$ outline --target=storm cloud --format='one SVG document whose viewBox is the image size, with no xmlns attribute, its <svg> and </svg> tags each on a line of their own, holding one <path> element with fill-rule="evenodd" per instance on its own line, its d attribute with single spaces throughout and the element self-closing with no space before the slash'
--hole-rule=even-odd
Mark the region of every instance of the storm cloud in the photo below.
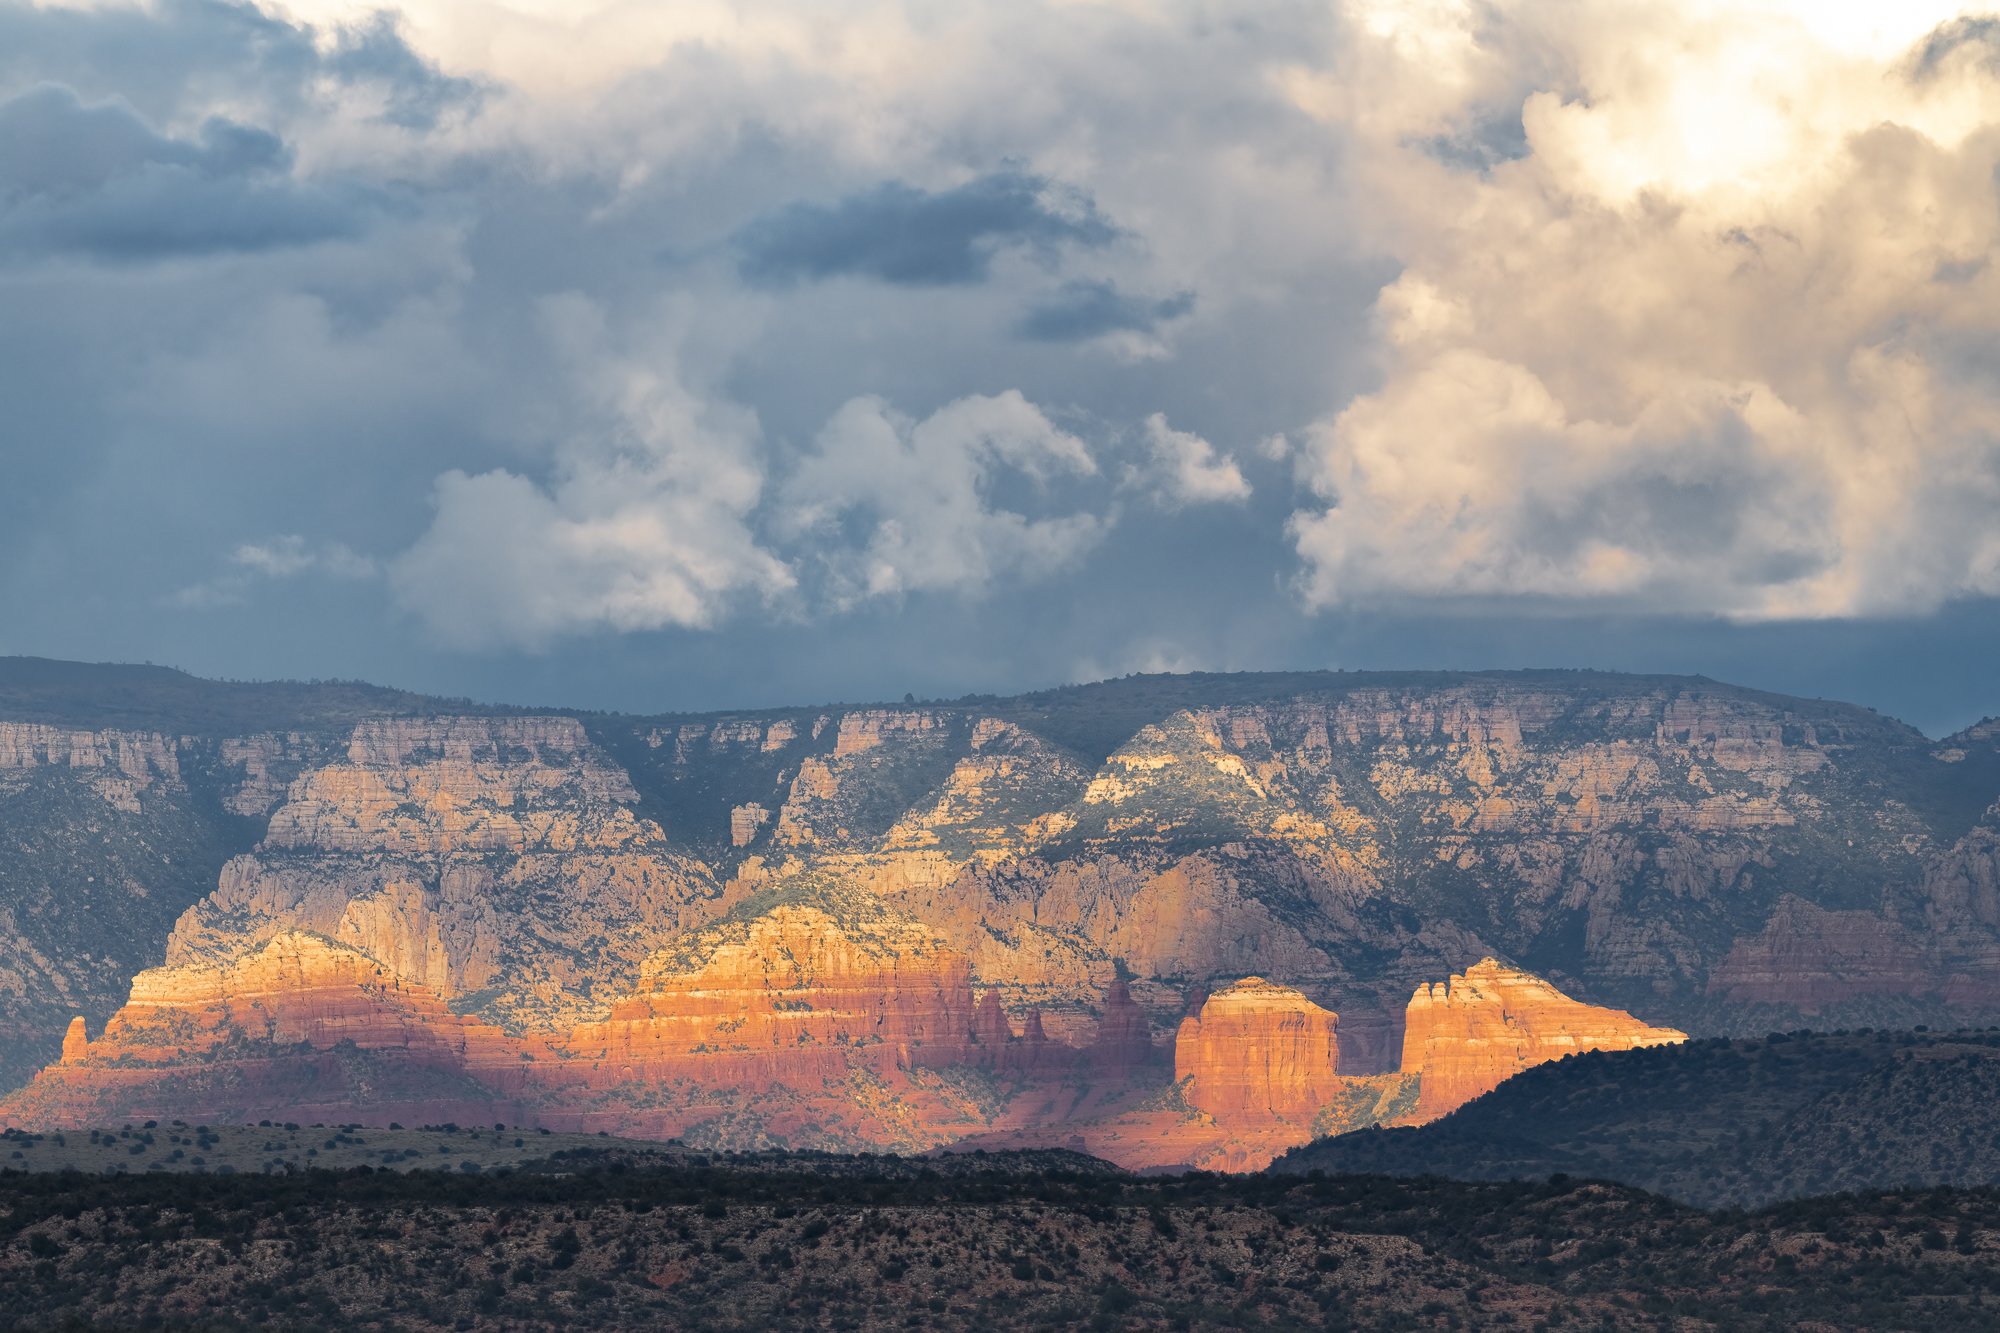
<svg viewBox="0 0 2000 1333">
<path fill-rule="evenodd" d="M 755 284 L 776 284 L 849 275 L 909 286 L 966 284 L 986 280 L 998 250 L 1015 247 L 1049 257 L 1062 245 L 1103 246 L 1118 234 L 1085 195 L 1059 189 L 1046 180 L 1015 173 L 997 173 L 936 193 L 893 181 L 829 205 L 794 203 L 748 224 L 733 239 L 743 274 Z"/>
<path fill-rule="evenodd" d="M 71 253 L 109 260 L 136 260 L 224 251 L 253 251 L 353 234 L 365 224 L 363 202 L 338 190 L 300 186 L 290 175 L 291 155 L 279 138 L 267 131 L 216 117 L 205 120 L 190 140 L 159 135 L 118 102 L 85 107 L 69 88 L 45 84 L 0 104 L 0 253 L 17 258 Z"/>
<path fill-rule="evenodd" d="M 1072 281 L 1036 304 L 1017 326 L 1022 336 L 1034 340 L 1060 343 L 1085 341 L 1117 333 L 1151 334 L 1157 327 L 1190 314 L 1196 301 L 1192 292 L 1181 292 L 1162 298 L 1138 297 L 1122 291 L 1108 281 Z"/>
<path fill-rule="evenodd" d="M 649 4 L 171 0 L 140 6 L 0 1 L 0 397 L 9 412 L 0 500 L 0 651 L 170 661 L 226 675 L 358 675 L 451 692 L 655 707 L 1012 687 L 1162 666 L 1590 664 L 1677 667 L 1892 701 L 1924 672 L 2000 643 L 1999 88 L 1991 17 L 1951 4 L 1385 4 L 1199 3 Z M 1989 688 L 1961 674 L 1939 717 L 1995 711 Z M 1941 648 L 1892 662 L 1861 649 L 1880 633 Z"/>
</svg>

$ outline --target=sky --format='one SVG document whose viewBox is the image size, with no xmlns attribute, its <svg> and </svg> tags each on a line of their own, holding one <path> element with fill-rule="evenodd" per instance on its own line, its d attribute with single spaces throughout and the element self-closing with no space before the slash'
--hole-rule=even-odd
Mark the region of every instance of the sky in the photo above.
<svg viewBox="0 0 2000 1333">
<path fill-rule="evenodd" d="M 224 678 L 356 678 L 488 700 L 654 711 L 1011 691 L 1148 670 L 1563 666 L 1685 672 L 1870 705 L 1943 735 L 2000 707 L 2000 19 L 1953 3 L 1780 0 L 1189 0 L 411 0 L 407 5 L 0 0 L 0 653 L 165 663 Z"/>
</svg>

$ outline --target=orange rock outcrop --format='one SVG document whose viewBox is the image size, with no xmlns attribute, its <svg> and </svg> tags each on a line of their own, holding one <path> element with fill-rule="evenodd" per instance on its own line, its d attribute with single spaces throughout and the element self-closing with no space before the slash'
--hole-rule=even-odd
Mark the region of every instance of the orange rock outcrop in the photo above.
<svg viewBox="0 0 2000 1333">
<path fill-rule="evenodd" d="M 569 1052 L 619 1079 L 674 1077 L 750 1080 L 753 1086 L 837 1078 L 857 1056 L 876 1064 L 963 1063 L 974 1040 L 974 1008 L 968 963 L 915 923 L 883 923 L 867 931 L 847 926 L 817 907 L 786 905 L 728 932 L 705 949 L 706 958 L 691 968 L 680 951 L 648 961 L 636 993 L 615 1003 L 607 1020 L 577 1026 L 566 1043 Z"/>
<path fill-rule="evenodd" d="M 488 1018 L 553 1034 L 581 1019 L 597 1018 L 664 937 L 712 918 L 721 889 L 708 866 L 672 849 L 659 825 L 634 814 L 631 782 L 572 718 L 390 719 L 356 726 L 342 758 L 301 774 L 271 816 L 263 845 L 225 865 L 214 893 L 180 918 L 166 945 L 170 965 L 221 965 L 275 934 L 298 929 L 336 940 L 380 963 L 395 979 L 426 988 L 448 1002 L 478 992 Z"/>
<path fill-rule="evenodd" d="M 526 1062 L 538 1046 L 452 1012 L 425 988 L 402 983 L 373 959 L 315 934 L 285 931 L 224 966 L 197 964 L 150 969 L 134 980 L 131 997 L 91 1042 L 80 1016 L 71 1023 L 60 1061 L 7 1101 L 7 1114 L 26 1123 L 87 1125 L 140 1114 L 235 1119 L 299 1114 L 302 1107 L 333 1109 L 371 1121 L 399 1114 L 451 1118 L 473 1110 L 485 1117 L 524 1086 Z"/>
<path fill-rule="evenodd" d="M 1308 1000 L 1300 991 L 1252 976 L 1209 994 L 1198 1014 L 1182 1020 L 1174 1047 L 1174 1077 L 1183 1083 L 1186 1102 L 1221 1121 L 1299 1120 L 1309 1127 L 1315 1114 L 1330 1098 L 1338 1071 L 1337 1016 Z"/>
<path fill-rule="evenodd" d="M 1883 905 L 1823 895 L 1788 848 L 1837 849 L 1851 795 L 1923 755 L 1962 774 L 2000 773 L 2000 731 L 1975 729 L 1940 750 L 1882 718 L 1691 681 L 1526 675 L 1107 685 L 1115 711 L 1087 719 L 1063 699 L 652 721 L 523 716 L 404 716 L 195 738 L 0 722 L 0 789 L 36 783 L 91 820 L 129 815 L 135 848 L 166 832 L 214 850 L 201 872 L 120 955 L 111 989 L 84 988 L 107 955 L 89 930 L 55 963 L 25 946 L 0 959 L 0 1013 L 35 1060 L 52 1055 L 72 1014 L 108 1015 L 133 970 L 164 955 L 96 1043 L 72 1026 L 55 1069 L 70 1088 L 143 1076 L 192 1097 L 219 1083 L 325 1088 L 351 1052 L 392 1053 L 408 1089 L 431 1076 L 600 1126 L 708 1134 L 718 1146 L 777 1138 L 897 1148 L 986 1132 L 1098 1134 L 1132 1161 L 1246 1164 L 1283 1136 L 1438 1114 L 1542 1058 L 1678 1037 L 1489 962 L 1418 993 L 1395 1075 L 1396 1011 L 1415 985 L 1478 955 L 1573 939 L 1559 965 L 1597 995 L 1659 996 L 1668 1016 L 1736 1002 L 1842 1018 L 1855 1006 L 2000 1005 L 2000 809 L 1966 830 L 1885 798 L 1854 864 L 1887 869 Z M 94 857 L 68 878 L 170 901 L 126 861 Z M 1254 974 L 1192 1008 L 1174 1003 L 1188 980 Z M 265 825 L 259 843 L 236 821 L 211 838 L 195 798 Z M 1470 883 L 1492 893 L 1475 914 L 1446 912 Z M 1341 995 L 1342 1037 L 1306 996 Z M 365 1061 L 354 1096 L 380 1097 L 380 1061 Z"/>
<path fill-rule="evenodd" d="M 1546 981 L 1487 957 L 1445 981 L 1419 986 L 1408 1005 L 1401 1072 L 1422 1079 L 1416 1114 L 1421 1121 L 1440 1117 L 1533 1065 L 1590 1050 L 1623 1050 L 1682 1042 L 1687 1035 L 1675 1029 L 1650 1026 L 1623 1011 L 1588 1005 L 1569 998 Z"/>
<path fill-rule="evenodd" d="M 60 1062 L 64 1064 L 75 1064 L 84 1058 L 89 1048 L 89 1043 L 86 1020 L 83 1016 L 79 1015 L 72 1019 L 63 1039 Z"/>
</svg>

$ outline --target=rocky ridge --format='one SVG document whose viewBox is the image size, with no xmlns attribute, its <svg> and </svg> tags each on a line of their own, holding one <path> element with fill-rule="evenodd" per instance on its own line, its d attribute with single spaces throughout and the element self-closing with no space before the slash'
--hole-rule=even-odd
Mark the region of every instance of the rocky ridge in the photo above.
<svg viewBox="0 0 2000 1333">
<path fill-rule="evenodd" d="M 97 1031 L 142 970 L 226 972 L 282 936 L 314 936 L 381 968 L 392 1007 L 443 1015 L 508 1038 L 506 1090 L 610 1121 L 641 1114 L 715 1136 L 769 1133 L 770 1110 L 804 1141 L 885 1143 L 1032 1130 L 1024 1087 L 1067 1079 L 1085 1092 L 1045 1126 L 1111 1125 L 1129 1111 L 1175 1120 L 1283 1106 L 1274 1126 L 1305 1115 L 1284 1079 L 1228 1088 L 1215 1062 L 1177 1098 L 1173 1049 L 1190 1001 L 1257 975 L 1340 1017 L 1335 1092 L 1312 1115 L 1321 1124 L 1409 1116 L 1413 1084 L 1399 1069 L 1411 992 L 1493 956 L 1597 1013 L 1632 1011 L 1634 1030 L 1723 1031 L 1871 1015 L 1907 1021 L 2000 1012 L 1999 746 L 1991 726 L 1937 744 L 1862 709 L 1762 695 L 1701 680 L 1561 674 L 1144 678 L 1008 700 L 665 719 L 504 714 L 352 693 L 287 717 L 262 694 L 232 726 L 225 686 L 187 716 L 122 700 L 97 727 L 74 693 L 34 714 L 0 673 L 0 697 L 22 713 L 0 769 L 0 824 L 74 849 L 30 861 L 0 848 L 0 1020 L 13 1013 L 24 1068 L 58 1060 L 77 1012 Z M 92 821 L 135 829 L 114 868 L 132 939 L 120 952 L 85 947 L 104 920 L 55 890 L 109 868 Z M 1422 1053 L 1431 1110 L 1531 1055 L 1581 1040 L 1566 1028 L 1485 1062 Z M 838 936 L 847 982 L 780 958 L 829 956 Z M 203 850 L 164 853 L 163 820 Z M 191 1006 L 210 1005 L 208 983 L 185 979 Z"/>
</svg>

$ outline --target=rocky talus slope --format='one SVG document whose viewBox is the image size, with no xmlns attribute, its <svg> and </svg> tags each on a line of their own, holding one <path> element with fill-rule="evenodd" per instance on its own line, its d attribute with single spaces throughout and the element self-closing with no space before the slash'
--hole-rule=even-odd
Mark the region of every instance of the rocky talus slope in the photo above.
<svg viewBox="0 0 2000 1333">
<path fill-rule="evenodd" d="M 1793 1026 L 2000 1018 L 2000 734 L 1991 723 L 1938 743 L 1858 707 L 1770 696 L 1697 679 L 1560 673 L 1146 677 L 1010 699 L 661 718 L 524 714 L 346 686 L 220 686 L 176 675 L 0 661 L 0 923 L 0 1044 L 19 1079 L 50 1066 L 0 1117 L 196 1106 L 240 1114 L 294 1097 L 327 1107 L 483 1099 L 554 1126 L 671 1133 L 714 1144 L 913 1148 L 964 1139 L 1083 1142 L 1125 1160 L 1253 1165 L 1310 1132 L 1433 1116 L 1518 1069 L 1569 1050 Z M 258 991 L 273 948 L 296 963 L 274 991 Z M 1420 986 L 1430 998 L 1412 1043 L 1405 1016 Z M 1326 1059 L 1315 1014 L 1340 1015 Z"/>
</svg>

